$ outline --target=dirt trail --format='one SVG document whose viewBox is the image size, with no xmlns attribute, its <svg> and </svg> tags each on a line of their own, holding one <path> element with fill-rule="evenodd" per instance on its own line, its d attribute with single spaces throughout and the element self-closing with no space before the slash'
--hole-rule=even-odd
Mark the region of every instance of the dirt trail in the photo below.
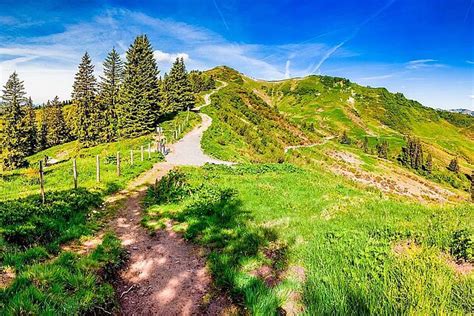
<svg viewBox="0 0 474 316">
<path fill-rule="evenodd" d="M 194 245 L 186 242 L 169 227 L 157 232 L 155 236 L 151 236 L 140 224 L 142 216 L 142 209 L 141 202 L 146 193 L 147 186 L 163 176 L 174 167 L 180 165 L 193 165 L 200 166 L 207 162 L 219 164 L 231 164 L 214 159 L 204 154 L 200 146 L 202 135 L 212 122 L 209 116 L 201 114 L 203 119 L 201 124 L 186 135 L 177 143 L 171 146 L 171 152 L 167 157 L 167 161 L 155 164 L 152 169 L 143 174 L 130 184 L 127 189 L 120 192 L 109 198 L 107 202 L 124 202 L 116 218 L 111 222 L 111 226 L 130 255 L 125 267 L 120 272 L 116 287 L 122 315 L 194 315 L 219 314 L 228 304 L 224 298 L 219 298 L 209 305 L 202 305 L 203 298 L 209 291 L 211 284 L 211 279 L 205 265 L 205 258 L 200 253 L 200 249 Z M 210 95 L 220 88 L 205 96 L 204 106 L 210 104 Z"/>
<path fill-rule="evenodd" d="M 284 152 L 286 153 L 290 150 L 301 148 L 307 148 L 324 145 L 325 144 L 329 141 L 335 138 L 335 136 L 326 136 L 321 142 L 317 143 L 309 144 L 305 145 L 301 145 L 289 146 L 285 147 Z"/>
</svg>

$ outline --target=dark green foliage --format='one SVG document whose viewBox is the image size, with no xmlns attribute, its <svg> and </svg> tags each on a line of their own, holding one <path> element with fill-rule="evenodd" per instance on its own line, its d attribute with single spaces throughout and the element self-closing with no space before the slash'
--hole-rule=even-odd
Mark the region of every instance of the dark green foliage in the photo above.
<svg viewBox="0 0 474 316">
<path fill-rule="evenodd" d="M 118 112 L 117 110 L 118 119 L 119 137 L 136 137 L 153 131 L 159 114 L 159 91 L 158 70 L 151 45 L 146 35 L 142 35 L 137 37 L 127 52 L 127 59 L 125 65 L 123 82 L 119 94 Z"/>
<path fill-rule="evenodd" d="M 458 173 L 460 169 L 458 162 L 458 161 L 457 157 L 456 157 L 452 159 L 447 167 L 448 170 L 455 173 Z"/>
<path fill-rule="evenodd" d="M 40 113 L 40 118 L 38 130 L 37 135 L 38 138 L 37 141 L 38 150 L 41 151 L 47 148 L 48 148 L 47 133 L 48 135 L 48 127 L 47 120 L 48 122 L 47 111 L 47 107 L 43 106 Z"/>
<path fill-rule="evenodd" d="M 364 152 L 365 153 L 369 153 L 369 141 L 367 136 L 365 136 L 362 143 L 362 148 Z"/>
<path fill-rule="evenodd" d="M 339 141 L 342 144 L 349 145 L 351 144 L 351 140 L 348 136 L 346 131 L 343 131 L 342 135 L 340 136 Z"/>
<path fill-rule="evenodd" d="M 44 119 L 46 119 L 46 139 L 47 147 L 55 146 L 66 142 L 70 140 L 69 131 L 64 118 L 62 107 L 57 96 L 50 102 L 48 101 L 47 105 L 44 109 L 45 113 Z"/>
<path fill-rule="evenodd" d="M 31 150 L 31 136 L 32 126 L 26 125 L 30 120 L 26 110 L 28 105 L 28 101 L 25 96 L 26 95 L 23 83 L 19 78 L 15 71 L 9 78 L 4 87 L 2 99 L 5 109 L 4 124 L 3 128 L 6 133 L 2 133 L 0 141 L 0 148 L 2 156 L 2 164 L 5 169 L 13 169 L 25 166 L 27 163 L 25 159 Z"/>
<path fill-rule="evenodd" d="M 471 199 L 474 203 L 474 170 L 471 174 L 471 184 L 470 188 L 471 194 Z"/>
<path fill-rule="evenodd" d="M 450 248 L 451 255 L 458 261 L 465 261 L 470 262 L 474 261 L 474 242 L 471 234 L 465 229 L 461 229 L 463 230 L 458 230 L 453 233 Z"/>
<path fill-rule="evenodd" d="M 27 102 L 25 109 L 25 122 L 24 124 L 26 129 L 27 141 L 26 140 L 27 146 L 27 155 L 31 155 L 36 152 L 37 148 L 37 128 L 35 111 L 34 111 L 32 98 L 30 97 Z"/>
<path fill-rule="evenodd" d="M 101 130 L 101 139 L 106 142 L 109 142 L 115 139 L 117 135 L 117 108 L 119 92 L 119 89 L 123 79 L 123 64 L 118 53 L 113 49 L 107 56 L 103 64 L 103 71 L 104 75 L 100 77 L 101 81 L 99 85 L 99 99 L 102 116 L 102 121 L 103 127 Z"/>
<path fill-rule="evenodd" d="M 188 77 L 183 58 L 177 58 L 173 64 L 169 74 L 163 78 L 163 93 L 164 97 L 163 101 L 162 114 L 167 114 L 188 109 L 194 108 L 195 99 L 193 92 L 191 83 Z"/>
<path fill-rule="evenodd" d="M 93 146 L 99 142 L 99 132 L 98 128 L 100 112 L 96 103 L 96 80 L 93 73 L 94 71 L 94 67 L 88 53 L 86 52 L 82 59 L 74 81 L 72 97 L 75 108 L 76 124 L 74 133 L 81 144 L 86 147 Z"/>
<path fill-rule="evenodd" d="M 389 144 L 387 140 L 381 140 L 383 141 L 379 141 L 376 145 L 376 149 L 378 157 L 381 158 L 388 159 L 388 156 Z"/>
<path fill-rule="evenodd" d="M 19 273 L 15 280 L 8 288 L 0 290 L 0 314 L 5 315 L 96 315 L 111 314 L 116 308 L 116 302 L 113 288 L 110 283 L 111 278 L 124 259 L 124 252 L 121 247 L 120 240 L 110 234 L 106 234 L 102 243 L 88 256 L 82 257 L 70 252 L 63 252 L 54 260 L 29 266 Z"/>
<path fill-rule="evenodd" d="M 398 158 L 402 165 L 409 167 L 416 170 L 421 170 L 423 166 L 424 162 L 423 155 L 423 148 L 421 143 L 419 139 L 413 137 L 407 136 L 407 143 L 406 147 L 402 147 L 402 150 Z"/>
<path fill-rule="evenodd" d="M 215 81 L 213 76 L 208 76 L 204 75 L 201 71 L 193 70 L 191 72 L 190 70 L 189 75 L 188 75 L 192 90 L 195 93 L 197 93 L 210 90 L 215 89 Z"/>
<path fill-rule="evenodd" d="M 153 202 L 162 203 L 169 203 L 178 201 L 189 191 L 189 187 L 186 182 L 185 174 L 179 171 L 172 170 L 166 175 L 159 180 L 156 181 L 155 185 L 151 186 L 148 191 L 148 198 L 151 198 Z"/>
<path fill-rule="evenodd" d="M 36 195 L 30 196 L 26 198 L 10 201 L 0 202 L 0 217 L 1 237 L 10 244 L 25 247 L 29 247 L 35 245 L 43 245 L 51 243 L 55 244 L 77 236 L 73 236 L 77 231 L 73 228 L 81 228 L 85 230 L 86 216 L 92 207 L 98 206 L 101 202 L 100 196 L 96 193 L 91 193 L 84 189 L 77 190 L 53 192 L 46 195 L 46 204 L 41 204 L 41 199 Z"/>
<path fill-rule="evenodd" d="M 433 161 L 431 153 L 428 153 L 424 166 L 424 170 L 429 174 L 431 174 L 433 169 Z"/>
</svg>

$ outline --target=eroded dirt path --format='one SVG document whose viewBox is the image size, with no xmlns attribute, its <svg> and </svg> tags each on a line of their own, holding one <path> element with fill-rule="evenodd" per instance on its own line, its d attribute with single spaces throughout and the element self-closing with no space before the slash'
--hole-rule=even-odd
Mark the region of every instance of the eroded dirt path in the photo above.
<svg viewBox="0 0 474 316">
<path fill-rule="evenodd" d="M 166 162 L 157 163 L 152 169 L 143 174 L 130 184 L 128 188 L 109 198 L 108 203 L 114 202 L 123 203 L 115 219 L 111 222 L 111 226 L 130 255 L 126 265 L 120 272 L 116 287 L 118 298 L 120 302 L 122 315 L 218 315 L 228 304 L 225 299 L 219 298 L 210 304 L 203 304 L 203 298 L 209 292 L 211 285 L 211 278 L 206 268 L 205 257 L 201 254 L 201 250 L 193 244 L 185 242 L 180 236 L 173 232 L 170 226 L 152 236 L 139 224 L 142 218 L 142 207 L 141 203 L 146 193 L 147 186 L 164 176 L 170 170 L 176 166 L 183 165 L 194 165 L 199 166 L 207 163 L 230 163 L 214 159 L 204 154 L 200 146 L 202 135 L 212 122 L 209 116 L 201 114 L 203 119 L 201 124 L 186 135 L 178 142 L 171 146 L 171 152 L 167 157 Z M 210 94 L 205 97 L 206 105 L 210 104 Z"/>
</svg>

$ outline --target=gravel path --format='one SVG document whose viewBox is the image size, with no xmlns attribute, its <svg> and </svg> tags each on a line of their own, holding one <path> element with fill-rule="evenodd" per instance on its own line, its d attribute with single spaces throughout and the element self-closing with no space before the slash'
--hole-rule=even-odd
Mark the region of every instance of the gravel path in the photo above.
<svg viewBox="0 0 474 316">
<path fill-rule="evenodd" d="M 171 152 L 166 158 L 166 162 L 157 163 L 153 168 L 143 174 L 130 184 L 128 188 L 112 196 L 108 202 L 120 200 L 124 203 L 120 209 L 117 217 L 110 224 L 130 255 L 125 267 L 120 271 L 116 286 L 117 293 L 121 308 L 121 315 L 218 315 L 231 306 L 230 302 L 223 296 L 216 297 L 209 303 L 203 305 L 203 297 L 210 292 L 212 281 L 205 264 L 206 261 L 199 248 L 192 244 L 186 242 L 177 234 L 172 231 L 171 225 L 152 236 L 140 225 L 142 214 L 141 202 L 146 193 L 147 186 L 164 176 L 175 166 L 186 165 L 200 166 L 206 163 L 227 164 L 231 163 L 214 159 L 204 154 L 200 145 L 203 133 L 212 124 L 212 118 L 201 113 L 202 123 L 186 135 L 178 143 L 171 145 Z M 222 85 L 211 93 L 205 96 L 205 106 L 210 104 L 210 95 L 226 85 Z"/>
</svg>

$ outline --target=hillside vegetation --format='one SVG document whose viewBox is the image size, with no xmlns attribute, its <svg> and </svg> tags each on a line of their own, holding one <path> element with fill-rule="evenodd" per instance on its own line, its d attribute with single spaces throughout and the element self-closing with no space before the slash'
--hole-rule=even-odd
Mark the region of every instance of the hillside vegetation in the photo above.
<svg viewBox="0 0 474 316">
<path fill-rule="evenodd" d="M 284 313 L 310 315 L 373 314 L 469 314 L 474 308 L 472 292 L 474 285 L 473 271 L 474 207 L 469 201 L 470 174 L 473 167 L 473 121 L 469 118 L 431 109 L 383 89 L 359 86 L 344 79 L 318 76 L 274 82 L 255 81 L 227 67 L 219 67 L 207 72 L 228 85 L 213 96 L 211 105 L 202 110 L 213 118 L 213 124 L 204 135 L 203 148 L 217 158 L 241 162 L 236 166 L 207 166 L 201 169 L 183 168 L 167 176 L 155 187 L 150 189 L 143 225 L 152 231 L 163 228 L 171 221 L 184 237 L 210 249 L 208 262 L 216 284 L 254 315 L 267 315 Z M 422 168 L 411 168 L 398 159 L 403 147 L 423 147 Z M 452 172 L 446 168 L 457 155 L 461 171 Z M 432 165 L 428 165 L 428 153 L 432 156 Z"/>
</svg>

